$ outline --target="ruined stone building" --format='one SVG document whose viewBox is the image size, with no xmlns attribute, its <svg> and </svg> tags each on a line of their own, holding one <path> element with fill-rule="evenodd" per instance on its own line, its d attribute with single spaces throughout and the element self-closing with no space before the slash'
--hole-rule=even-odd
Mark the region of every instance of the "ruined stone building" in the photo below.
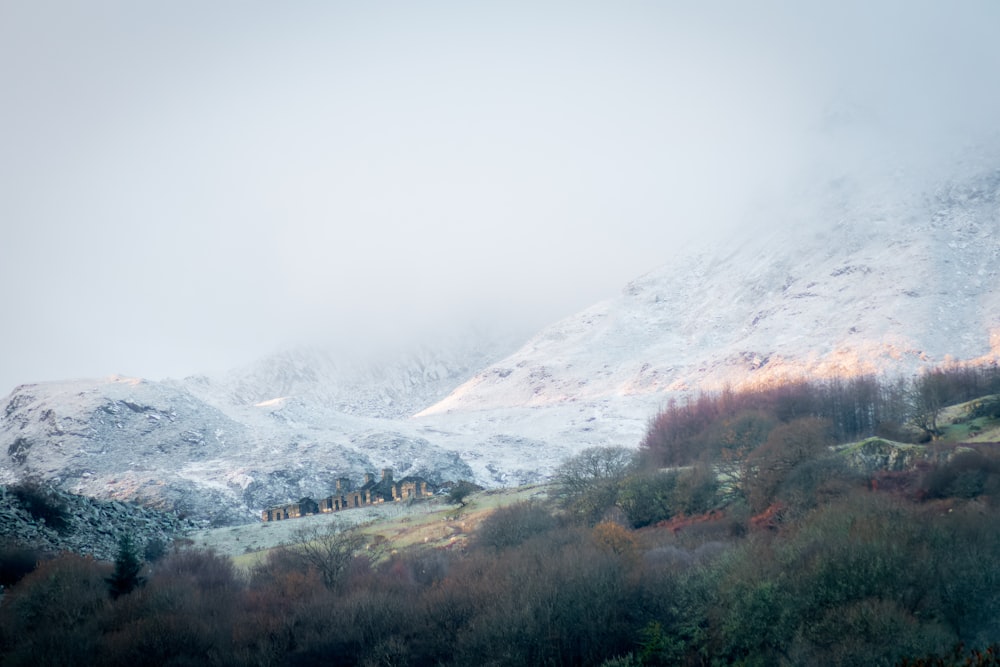
<svg viewBox="0 0 1000 667">
<path fill-rule="evenodd" d="M 262 511 L 262 521 L 271 521 L 297 518 L 318 513 L 319 509 L 318 504 L 313 500 L 307 497 L 299 500 L 298 502 L 272 508 Z"/>
<path fill-rule="evenodd" d="M 290 519 L 320 513 L 327 513 L 390 502 L 395 502 L 430 497 L 437 489 L 422 477 L 409 476 L 394 482 L 391 468 L 382 469 L 381 479 L 377 481 L 373 473 L 366 473 L 362 485 L 355 490 L 349 478 L 341 478 L 337 479 L 334 493 L 317 501 L 310 498 L 302 498 L 297 502 L 265 509 L 262 513 L 262 522 Z"/>
</svg>

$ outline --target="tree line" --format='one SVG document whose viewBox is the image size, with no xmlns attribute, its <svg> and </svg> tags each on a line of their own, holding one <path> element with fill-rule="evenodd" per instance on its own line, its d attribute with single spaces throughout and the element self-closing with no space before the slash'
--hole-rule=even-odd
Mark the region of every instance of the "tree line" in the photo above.
<svg viewBox="0 0 1000 667">
<path fill-rule="evenodd" d="M 930 437 L 923 425 L 907 430 L 922 391 L 938 407 L 997 391 L 995 370 L 971 373 L 946 371 L 921 383 L 879 382 L 866 378 L 699 396 L 656 417 L 639 452 L 614 446 L 586 449 L 559 467 L 548 503 L 526 502 L 495 510 L 461 547 L 391 551 L 388 544 L 356 531 L 303 531 L 297 543 L 271 552 L 263 562 L 245 572 L 212 551 L 175 550 L 137 567 L 138 545 L 126 543 L 115 565 L 64 553 L 27 568 L 25 550 L 0 549 L 0 575 L 18 565 L 0 605 L 0 661 L 5 665 L 598 665 L 996 665 L 1000 628 L 1000 455 L 989 445 L 962 448 L 877 485 L 827 445 L 892 426 L 915 438 Z"/>
<path fill-rule="evenodd" d="M 495 511 L 463 553 L 443 550 L 399 552 L 376 562 L 362 546 L 330 573 L 291 550 L 280 550 L 251 572 L 236 571 L 231 560 L 206 551 L 178 550 L 146 569 L 144 584 L 116 597 L 108 594 L 112 565 L 69 554 L 45 561 L 10 589 L 0 607 L 0 660 L 5 665 L 664 665 L 838 665 L 965 664 L 944 661 L 961 641 L 982 651 L 1000 638 L 1000 511 L 992 504 L 954 506 L 951 513 L 884 494 L 867 491 L 842 495 L 775 532 L 732 514 L 679 529 L 648 527 L 637 531 L 612 520 L 592 524 L 554 515 L 547 506 L 526 503 Z"/>
<path fill-rule="evenodd" d="M 725 389 L 716 393 L 701 393 L 688 400 L 672 401 L 652 419 L 641 447 L 652 464 L 664 466 L 688 465 L 700 460 L 716 459 L 725 449 L 756 446 L 772 425 L 788 423 L 805 417 L 828 421 L 831 440 L 845 442 L 869 436 L 880 436 L 904 442 L 926 442 L 942 434 L 938 419 L 943 407 L 989 394 L 1000 393 L 1000 369 L 995 365 L 958 365 L 929 370 L 909 379 L 903 378 L 889 379 L 872 376 L 795 381 L 773 386 L 739 390 Z"/>
</svg>

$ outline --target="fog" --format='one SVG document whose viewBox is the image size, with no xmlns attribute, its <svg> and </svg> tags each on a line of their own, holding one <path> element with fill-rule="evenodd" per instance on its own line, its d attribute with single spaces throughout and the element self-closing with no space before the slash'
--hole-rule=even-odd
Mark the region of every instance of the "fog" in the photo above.
<svg viewBox="0 0 1000 667">
<path fill-rule="evenodd" d="M 993 139 L 1000 114 L 1000 5 L 995 2 L 679 3 L 453 3 L 0 1 L 0 314 L 0 393 L 25 382 L 121 374 L 158 378 L 225 370 L 291 344 L 320 342 L 343 352 L 476 326 L 527 333 L 618 292 L 625 283 L 693 245 L 727 237 L 747 224 L 746 210 L 784 197 L 807 177 L 828 178 L 880 164 L 919 171 Z"/>
</svg>

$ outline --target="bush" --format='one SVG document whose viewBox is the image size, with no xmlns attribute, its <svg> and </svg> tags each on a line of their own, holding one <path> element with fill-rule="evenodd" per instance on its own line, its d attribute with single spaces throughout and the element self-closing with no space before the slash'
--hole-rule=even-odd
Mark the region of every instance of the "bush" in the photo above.
<svg viewBox="0 0 1000 667">
<path fill-rule="evenodd" d="M 996 419 L 1000 419 L 1000 397 L 996 396 L 989 396 L 976 401 L 971 407 L 968 417 L 970 420 L 978 418 Z"/>
<path fill-rule="evenodd" d="M 1000 644 L 994 643 L 984 649 L 971 649 L 967 651 L 964 645 L 959 643 L 949 653 L 933 653 L 921 658 L 904 658 L 897 663 L 898 667 L 1000 667 Z"/>
<path fill-rule="evenodd" d="M 860 487 L 863 480 L 858 472 L 850 467 L 844 457 L 833 454 L 829 454 L 812 460 L 804 461 L 791 470 L 776 490 L 776 497 L 790 508 L 793 515 L 800 516 L 813 509 L 848 494 L 852 489 Z"/>
<path fill-rule="evenodd" d="M 746 496 L 752 510 L 761 512 L 772 503 L 779 487 L 797 466 L 814 459 L 828 451 L 827 446 L 831 444 L 829 421 L 808 416 L 775 427 L 769 434 L 766 440 L 746 458 L 743 479 Z"/>
<path fill-rule="evenodd" d="M 468 563 L 459 582 L 464 587 L 473 587 L 471 615 L 455 635 L 453 664 L 478 664 L 486 658 L 490 665 L 571 665 L 598 664 L 609 656 L 626 654 L 634 645 L 635 629 L 629 621 L 632 606 L 625 559 L 592 540 L 589 531 L 553 530 L 543 539 L 530 540 L 518 547 Z"/>
<path fill-rule="evenodd" d="M 234 578 L 231 561 L 212 552 L 191 550 L 174 553 L 162 560 L 151 574 L 145 586 L 116 600 L 105 620 L 100 646 L 101 654 L 92 664 L 129 666 L 138 664 L 165 665 L 236 664 L 235 632 L 244 609 L 241 597 L 242 587 Z"/>
<path fill-rule="evenodd" d="M 94 657 L 99 630 L 98 623 L 101 614 L 110 605 L 105 582 L 106 566 L 91 559 L 64 553 L 57 558 L 42 562 L 34 571 L 27 575 L 8 593 L 0 607 L 0 661 L 5 665 L 81 665 L 100 664 Z"/>
<path fill-rule="evenodd" d="M 168 543 L 164 540 L 157 537 L 153 537 L 147 541 L 143 550 L 143 557 L 146 562 L 152 563 L 158 561 L 168 554 Z"/>
<path fill-rule="evenodd" d="M 498 551 L 521 544 L 532 537 L 543 534 L 556 527 L 557 523 L 554 517 L 543 507 L 532 501 L 524 501 L 505 507 L 498 508 L 482 521 L 477 531 L 475 541 L 477 545 Z"/>
<path fill-rule="evenodd" d="M 959 498 L 970 499 L 986 494 L 996 494 L 1000 489 L 1000 461 L 975 450 L 960 451 L 948 461 L 928 471 L 921 480 L 920 493 L 924 498 Z"/>
<path fill-rule="evenodd" d="M 677 487 L 674 494 L 674 504 L 678 511 L 690 515 L 703 514 L 715 508 L 719 500 L 720 484 L 715 472 L 709 465 L 697 465 L 689 470 L 681 472 L 678 477 Z"/>
<path fill-rule="evenodd" d="M 28 547 L 15 544 L 10 544 L 0 547 L 0 587 L 8 587 L 16 583 L 35 569 L 41 557 L 40 553 L 36 550 Z"/>
<path fill-rule="evenodd" d="M 172 579 L 187 578 L 194 582 L 200 590 L 216 592 L 234 589 L 239 586 L 232 559 L 209 550 L 183 550 L 172 553 L 159 562 L 155 569 L 156 577 L 163 579 Z"/>
</svg>

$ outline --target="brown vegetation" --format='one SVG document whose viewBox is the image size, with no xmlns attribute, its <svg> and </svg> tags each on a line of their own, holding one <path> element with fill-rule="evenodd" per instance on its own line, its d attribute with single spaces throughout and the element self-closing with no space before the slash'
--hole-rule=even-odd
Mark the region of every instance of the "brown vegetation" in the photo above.
<svg viewBox="0 0 1000 667">
<path fill-rule="evenodd" d="M 586 451 L 565 466 L 557 507 L 534 500 L 498 509 L 484 519 L 464 547 L 372 552 L 356 532 L 303 534 L 297 544 L 272 551 L 263 563 L 243 573 L 210 551 L 174 551 L 142 571 L 147 583 L 113 599 L 107 588 L 111 565 L 66 554 L 45 562 L 12 585 L 0 605 L 0 660 L 3 664 L 326 665 L 930 665 L 995 664 L 995 645 L 1000 639 L 1000 462 L 992 445 L 959 446 L 940 442 L 920 467 L 868 478 L 849 468 L 827 444 L 838 441 L 837 419 L 808 408 L 811 390 L 800 386 L 759 396 L 700 397 L 692 411 L 673 405 L 677 424 L 652 424 L 648 443 L 673 443 L 638 459 L 613 448 Z M 694 451 L 678 434 L 681 430 L 714 453 L 690 466 L 666 471 L 648 463 L 660 455 Z M 864 405 L 860 398 L 837 394 L 845 404 Z M 869 396 L 872 384 L 853 385 Z"/>
</svg>

